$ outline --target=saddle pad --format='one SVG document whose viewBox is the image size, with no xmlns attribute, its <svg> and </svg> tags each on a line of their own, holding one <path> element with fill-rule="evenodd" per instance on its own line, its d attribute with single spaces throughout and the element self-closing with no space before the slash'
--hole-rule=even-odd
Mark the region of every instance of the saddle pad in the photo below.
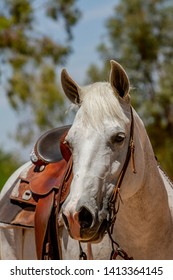
<svg viewBox="0 0 173 280">
<path fill-rule="evenodd" d="M 10 197 L 11 191 L 12 193 L 13 186 L 12 186 L 5 195 L 0 201 L 0 223 L 9 224 L 9 225 L 12 224 L 19 226 L 26 227 L 34 227 L 34 218 L 33 214 L 35 210 L 35 208 L 33 207 L 27 207 L 23 208 L 23 205 L 15 204 L 11 203 Z"/>
<path fill-rule="evenodd" d="M 34 223 L 35 219 L 35 207 L 28 206 L 21 210 L 11 222 L 12 225 L 20 226 L 25 227 L 30 227 L 34 228 L 35 227 Z"/>
</svg>

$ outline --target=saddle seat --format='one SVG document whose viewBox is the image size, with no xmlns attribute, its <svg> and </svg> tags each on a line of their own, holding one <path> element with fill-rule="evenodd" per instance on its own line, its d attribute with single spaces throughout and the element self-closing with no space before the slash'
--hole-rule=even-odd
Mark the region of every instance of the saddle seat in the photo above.
<svg viewBox="0 0 173 280">
<path fill-rule="evenodd" d="M 39 165 L 52 163 L 60 161 L 64 156 L 64 154 L 62 158 L 62 153 L 60 149 L 61 143 L 63 142 L 63 138 L 65 138 L 67 131 L 70 129 L 71 125 L 68 125 L 64 126 L 52 129 L 44 133 L 37 141 L 31 153 L 30 158 L 32 162 L 36 165 Z"/>
</svg>

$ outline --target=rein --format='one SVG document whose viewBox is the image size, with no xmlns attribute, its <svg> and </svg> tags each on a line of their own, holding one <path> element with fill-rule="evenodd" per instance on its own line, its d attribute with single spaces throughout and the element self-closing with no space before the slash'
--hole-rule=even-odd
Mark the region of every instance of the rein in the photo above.
<svg viewBox="0 0 173 280">
<path fill-rule="evenodd" d="M 112 244 L 112 250 L 111 254 L 110 259 L 116 259 L 118 255 L 119 256 L 126 260 L 130 260 L 134 258 L 128 256 L 128 255 L 119 245 L 112 237 L 113 229 L 118 211 L 119 211 L 120 202 L 121 201 L 122 203 L 122 199 L 120 193 L 120 189 L 128 166 L 131 159 L 132 169 L 132 173 L 136 174 L 135 162 L 134 157 L 135 148 L 134 141 L 133 136 L 134 138 L 134 119 L 133 114 L 132 107 L 130 107 L 131 115 L 131 121 L 130 134 L 129 143 L 128 147 L 127 154 L 123 167 L 121 171 L 116 185 L 114 189 L 113 193 L 109 202 L 109 210 L 107 231 Z M 118 201 L 118 205 L 117 210 L 115 205 L 118 199 L 120 197 L 120 201 Z"/>
</svg>

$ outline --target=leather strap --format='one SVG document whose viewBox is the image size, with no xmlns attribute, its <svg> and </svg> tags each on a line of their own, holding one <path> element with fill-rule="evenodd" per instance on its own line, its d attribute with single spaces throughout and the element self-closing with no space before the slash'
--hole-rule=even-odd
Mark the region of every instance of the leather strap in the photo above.
<svg viewBox="0 0 173 280">
<path fill-rule="evenodd" d="M 129 144 L 125 161 L 122 169 L 119 176 L 117 183 L 115 187 L 112 195 L 109 202 L 109 215 L 108 220 L 107 231 L 111 241 L 112 245 L 112 251 L 110 259 L 116 259 L 118 255 L 119 256 L 124 259 L 129 260 L 133 259 L 133 257 L 129 257 L 128 255 L 119 245 L 112 237 L 112 233 L 113 231 L 114 225 L 119 208 L 119 200 L 118 202 L 118 206 L 116 210 L 116 206 L 117 198 L 119 198 L 121 202 L 122 200 L 120 193 L 120 188 L 122 184 L 127 168 L 131 158 L 132 167 L 132 171 L 135 175 L 136 171 L 134 158 L 134 154 L 135 148 L 133 136 L 134 136 L 134 120 L 132 107 L 130 107 L 131 117 L 131 122 L 130 133 Z"/>
<path fill-rule="evenodd" d="M 49 193 L 45 196 L 40 197 L 36 206 L 35 219 L 35 235 L 36 245 L 37 257 L 39 260 L 44 259 L 62 259 L 61 252 L 61 248 L 59 236 L 59 232 L 58 217 L 60 209 L 61 204 L 65 199 L 68 193 L 70 186 L 72 178 L 72 158 L 70 158 L 65 171 L 62 177 L 60 182 L 59 189 L 54 189 Z"/>
<path fill-rule="evenodd" d="M 115 187 L 109 203 L 109 206 L 112 211 L 111 210 L 110 216 L 112 216 L 110 221 L 109 222 L 111 225 L 112 228 L 113 226 L 117 212 L 115 209 L 115 204 L 117 200 L 117 198 L 118 194 L 121 201 L 120 188 L 125 175 L 127 168 L 129 164 L 130 159 L 131 159 L 132 167 L 132 171 L 135 175 L 136 174 L 136 170 L 135 166 L 134 155 L 135 148 L 133 136 L 134 136 L 134 121 L 132 107 L 130 107 L 131 113 L 131 120 L 130 135 L 129 144 L 127 153 L 125 161 L 122 169 L 119 176 L 117 183 Z"/>
<path fill-rule="evenodd" d="M 36 207 L 35 218 L 35 237 L 36 245 L 37 257 L 39 260 L 43 259 L 43 249 L 45 240 L 46 232 L 48 227 L 48 223 L 50 218 L 53 207 L 54 201 L 54 196 L 55 194 L 53 190 L 51 193 L 50 193 L 45 197 L 39 199 Z"/>
</svg>

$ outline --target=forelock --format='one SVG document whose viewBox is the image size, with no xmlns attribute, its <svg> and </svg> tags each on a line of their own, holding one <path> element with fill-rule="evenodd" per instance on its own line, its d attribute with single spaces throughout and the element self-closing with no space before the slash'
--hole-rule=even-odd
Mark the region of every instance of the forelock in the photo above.
<svg viewBox="0 0 173 280">
<path fill-rule="evenodd" d="M 81 100 L 82 120 L 85 126 L 89 124 L 96 128 L 98 128 L 102 127 L 104 119 L 106 118 L 113 122 L 115 119 L 121 122 L 127 121 L 127 118 L 123 111 L 118 99 L 113 91 L 111 86 L 109 83 L 104 82 L 100 82 L 87 86 L 83 87 L 81 90 L 80 96 Z"/>
</svg>

